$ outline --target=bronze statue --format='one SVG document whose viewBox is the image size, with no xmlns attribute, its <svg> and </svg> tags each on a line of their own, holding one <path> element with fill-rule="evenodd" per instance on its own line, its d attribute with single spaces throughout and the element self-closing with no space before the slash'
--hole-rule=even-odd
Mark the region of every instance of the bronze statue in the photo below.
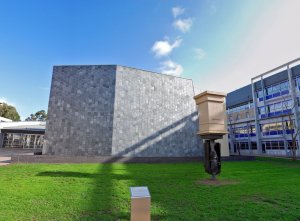
<svg viewBox="0 0 300 221">
<path fill-rule="evenodd" d="M 205 158 L 204 163 L 205 171 L 210 174 L 212 175 L 212 179 L 214 180 L 216 179 L 216 175 L 220 174 L 221 170 L 221 164 L 220 147 L 220 143 L 215 143 L 215 141 L 213 140 L 205 140 Z"/>
</svg>

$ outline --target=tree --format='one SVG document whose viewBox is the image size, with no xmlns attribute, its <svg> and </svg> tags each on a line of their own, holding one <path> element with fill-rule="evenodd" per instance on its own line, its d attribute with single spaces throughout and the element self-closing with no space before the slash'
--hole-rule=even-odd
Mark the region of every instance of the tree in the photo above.
<svg viewBox="0 0 300 221">
<path fill-rule="evenodd" d="M 20 121 L 20 116 L 15 107 L 7 104 L 5 103 L 0 103 L 0 116 L 6 118 L 10 119 L 14 121 Z"/>
<path fill-rule="evenodd" d="M 32 114 L 27 118 L 24 120 L 26 121 L 46 121 L 47 117 L 47 114 L 45 110 L 41 110 L 35 113 L 36 114 Z"/>
</svg>

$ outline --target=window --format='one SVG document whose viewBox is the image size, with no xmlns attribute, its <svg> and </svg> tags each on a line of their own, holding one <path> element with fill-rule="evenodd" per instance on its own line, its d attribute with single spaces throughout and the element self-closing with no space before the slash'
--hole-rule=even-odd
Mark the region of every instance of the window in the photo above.
<svg viewBox="0 0 300 221">
<path fill-rule="evenodd" d="M 252 150 L 256 150 L 257 148 L 257 143 L 255 142 L 251 142 L 251 146 Z"/>
<path fill-rule="evenodd" d="M 265 146 L 267 150 L 283 150 L 285 149 L 284 145 L 284 141 L 280 140 L 282 141 L 264 141 L 262 142 L 262 146 Z"/>
<path fill-rule="evenodd" d="M 271 104 L 267 105 L 268 114 L 269 113 L 273 113 L 275 109 L 274 108 L 274 104 Z"/>
<path fill-rule="evenodd" d="M 266 91 L 266 95 L 271 95 L 273 92 L 273 88 L 271 87 L 269 87 L 265 89 Z"/>
<path fill-rule="evenodd" d="M 289 84 L 286 80 L 286 82 L 282 82 L 280 85 L 280 90 L 282 91 L 290 89 L 289 88 Z"/>
<path fill-rule="evenodd" d="M 240 112 L 238 111 L 248 110 L 250 106 L 251 109 L 253 107 L 253 103 L 252 101 L 249 105 L 249 103 L 242 105 L 232 108 L 229 108 L 228 111 L 229 113 Z"/>
<path fill-rule="evenodd" d="M 240 146 L 242 150 L 248 149 L 248 143 L 247 142 L 243 142 L 239 144 L 241 145 Z"/>
<path fill-rule="evenodd" d="M 239 134 L 239 128 L 234 128 L 233 131 L 234 134 Z"/>
<path fill-rule="evenodd" d="M 294 129 L 294 120 L 291 121 L 287 120 L 289 121 L 285 121 L 285 129 L 288 129 L 286 130 L 290 129 L 289 130 Z"/>
<path fill-rule="evenodd" d="M 263 96 L 263 92 L 264 91 L 260 90 L 258 91 L 257 92 L 257 98 L 262 98 Z"/>
<path fill-rule="evenodd" d="M 258 110 L 259 114 L 266 114 L 266 112 L 267 112 L 269 117 L 284 114 L 289 114 L 293 105 L 293 103 L 291 99 L 290 100 L 278 102 L 273 104 L 268 104 L 266 107 L 266 109 L 267 111 L 265 111 L 263 107 L 259 107 Z M 298 100 L 300 106 L 300 99 L 299 101 Z"/>
<path fill-rule="evenodd" d="M 288 109 L 292 108 L 292 100 L 286 100 L 288 101 L 283 101 L 282 104 L 284 109 Z"/>
<path fill-rule="evenodd" d="M 269 99 L 280 96 L 281 95 L 288 94 L 289 87 L 289 83 L 286 81 L 275 85 L 270 86 L 266 88 L 265 87 L 266 99 Z M 261 96 L 259 95 L 258 95 L 256 96 Z"/>
<path fill-rule="evenodd" d="M 260 126 L 262 133 L 263 131 L 263 136 L 266 136 L 279 135 L 283 133 L 283 129 L 282 122 L 272 122 L 274 123 L 261 124 Z"/>
<path fill-rule="evenodd" d="M 278 149 L 285 149 L 284 142 L 285 141 L 279 141 L 278 144 Z"/>
<path fill-rule="evenodd" d="M 282 103 L 280 102 L 276 103 L 275 102 L 274 107 L 275 111 L 281 111 L 282 109 Z"/>
<path fill-rule="evenodd" d="M 273 90 L 273 94 L 274 93 L 280 92 L 281 88 L 281 84 L 277 84 L 279 85 L 274 85 L 272 89 Z"/>
<path fill-rule="evenodd" d="M 278 141 L 271 141 L 271 148 L 276 150 L 277 148 L 278 150 Z"/>
<path fill-rule="evenodd" d="M 243 129 L 243 133 L 246 134 L 248 134 L 248 127 L 246 125 Z"/>
<path fill-rule="evenodd" d="M 251 125 L 250 129 L 251 133 L 256 133 L 256 130 L 255 125 Z"/>
<path fill-rule="evenodd" d="M 258 107 L 258 113 L 261 114 L 265 114 L 266 112 L 265 111 L 265 107 Z"/>
<path fill-rule="evenodd" d="M 245 114 L 247 119 L 248 118 L 250 117 L 249 112 L 246 112 Z"/>
<path fill-rule="evenodd" d="M 249 149 L 249 147 L 248 142 L 235 142 L 234 144 L 234 148 L 237 149 L 245 150 Z"/>
<path fill-rule="evenodd" d="M 269 130 L 269 125 L 267 124 L 262 124 L 261 127 L 261 131 L 264 132 L 268 132 Z"/>
<path fill-rule="evenodd" d="M 291 148 L 292 150 L 293 144 L 292 140 L 289 140 L 288 143 L 288 147 L 289 151 Z M 298 142 L 296 139 L 295 144 L 297 150 L 298 148 Z"/>
<path fill-rule="evenodd" d="M 269 124 L 269 129 L 270 131 L 274 131 L 277 130 L 277 124 L 276 123 L 273 123 Z"/>
</svg>

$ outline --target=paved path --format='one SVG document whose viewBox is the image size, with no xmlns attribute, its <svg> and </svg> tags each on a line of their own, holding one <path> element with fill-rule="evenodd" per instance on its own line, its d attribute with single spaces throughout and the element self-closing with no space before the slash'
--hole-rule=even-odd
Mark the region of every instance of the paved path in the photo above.
<svg viewBox="0 0 300 221">
<path fill-rule="evenodd" d="M 260 157 L 271 158 L 275 158 L 288 159 L 292 159 L 292 157 L 291 156 L 281 155 L 275 155 L 259 154 L 255 154 L 251 155 L 243 154 L 240 155 L 236 154 L 231 154 L 231 156 L 251 156 Z M 300 156 L 298 156 L 297 155 L 296 160 L 299 160 L 300 162 Z"/>
<path fill-rule="evenodd" d="M 11 163 L 11 156 L 20 155 L 33 155 L 35 151 L 37 151 L 39 150 L 27 149 L 7 148 L 0 148 L 0 166 L 2 166 L 7 165 Z"/>
<path fill-rule="evenodd" d="M 11 160 L 11 157 L 6 157 L 0 156 L 0 166 L 4 166 L 10 164 Z"/>
</svg>

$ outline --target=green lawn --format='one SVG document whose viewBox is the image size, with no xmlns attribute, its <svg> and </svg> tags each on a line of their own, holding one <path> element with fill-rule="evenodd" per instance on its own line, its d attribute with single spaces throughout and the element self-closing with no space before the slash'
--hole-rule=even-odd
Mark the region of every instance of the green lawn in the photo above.
<svg viewBox="0 0 300 221">
<path fill-rule="evenodd" d="M 149 186 L 152 198 L 152 205 L 151 212 L 152 220 L 181 220 L 185 221 L 196 220 L 300 220 L 300 162 L 292 162 L 288 160 L 279 160 L 261 159 L 256 161 L 246 162 L 224 162 L 220 179 L 231 179 L 239 182 L 238 184 L 223 186 L 205 186 L 197 184 L 197 180 L 209 177 L 204 173 L 202 164 L 198 163 L 166 164 L 29 164 L 19 164 L 0 167 L 0 220 L 120 220 L 130 220 L 130 207 L 129 186 Z"/>
</svg>

